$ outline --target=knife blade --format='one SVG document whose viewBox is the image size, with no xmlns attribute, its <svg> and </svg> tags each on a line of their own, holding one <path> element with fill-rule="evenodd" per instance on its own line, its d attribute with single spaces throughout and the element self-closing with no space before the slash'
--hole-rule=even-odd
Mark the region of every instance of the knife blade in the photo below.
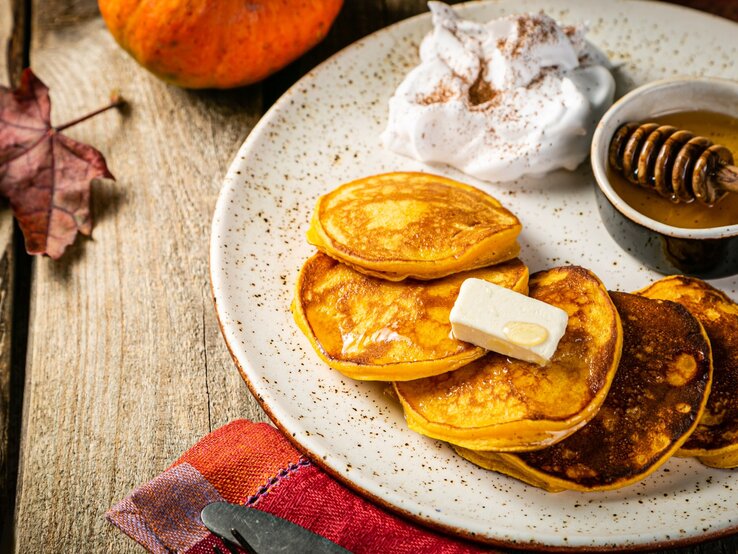
<svg viewBox="0 0 738 554">
<path fill-rule="evenodd" d="M 250 548 L 257 554 L 301 554 L 307 552 L 314 554 L 351 554 L 350 552 L 329 540 L 285 519 L 260 510 L 226 502 L 214 502 L 204 507 L 201 512 L 201 519 L 206 528 L 222 539 L 239 544 L 230 530 L 234 529 L 246 539 Z"/>
</svg>

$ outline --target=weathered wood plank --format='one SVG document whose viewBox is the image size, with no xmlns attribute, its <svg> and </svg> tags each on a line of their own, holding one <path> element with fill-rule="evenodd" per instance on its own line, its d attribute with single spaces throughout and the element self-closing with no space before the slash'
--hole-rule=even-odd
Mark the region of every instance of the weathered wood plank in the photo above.
<svg viewBox="0 0 738 554">
<path fill-rule="evenodd" d="M 0 5 L 0 14 L 2 18 L 0 22 L 2 45 L 4 49 L 2 53 L 3 58 L 0 62 L 0 68 L 3 82 L 7 77 L 11 85 L 17 85 L 22 70 L 27 60 L 27 42 L 28 38 L 27 33 L 27 5 L 25 0 L 1 0 Z"/>
<path fill-rule="evenodd" d="M 137 546 L 104 522 L 104 511 L 135 487 L 153 477 L 214 426 L 238 417 L 264 419 L 231 361 L 218 330 L 209 293 L 208 252 L 210 221 L 227 163 L 262 112 L 259 88 L 230 92 L 191 93 L 165 85 L 137 66 L 111 39 L 91 1 L 38 1 L 33 4 L 31 64 L 51 90 L 54 123 L 61 123 L 105 103 L 111 90 L 118 88 L 131 103 L 125 115 L 110 112 L 69 130 L 69 134 L 102 150 L 117 181 L 96 184 L 93 191 L 94 239 L 78 241 L 60 261 L 37 259 L 33 282 L 28 351 L 25 415 L 17 514 L 17 552 L 38 552 L 50 547 L 59 552 L 134 552 Z"/>
<path fill-rule="evenodd" d="M 39 259 L 34 277 L 18 507 L 17 552 L 55 551 L 66 552 L 140 552 L 132 542 L 108 527 L 102 516 L 106 509 L 135 486 L 153 477 L 207 431 L 237 417 L 263 418 L 230 361 L 215 320 L 210 299 L 207 262 L 210 219 L 222 176 L 232 155 L 263 109 L 300 75 L 345 44 L 388 23 L 425 10 L 424 1 L 379 0 L 349 1 L 326 42 L 260 87 L 221 93 L 188 93 L 160 83 L 135 65 L 112 41 L 95 13 L 94 0 L 34 0 L 32 63 L 39 75 L 51 86 L 55 122 L 61 122 L 102 104 L 111 89 L 120 88 L 132 104 L 128 115 L 109 113 L 69 131 L 75 138 L 92 143 L 104 153 L 118 181 L 97 184 L 93 198 L 94 240 L 81 241 L 59 262 Z"/>
<path fill-rule="evenodd" d="M 12 328 L 15 260 L 13 234 L 13 220 L 9 207 L 3 201 L 0 205 L 0 551 L 7 551 L 12 539 L 12 529 L 19 432 L 20 396 L 22 385 L 22 376 L 13 373 L 11 352 L 13 332 Z M 22 4 L 11 0 L 0 0 L 0 43 L 3 49 L 3 54 L 0 58 L 0 83 L 7 85 L 16 82 L 23 59 L 23 21 L 21 12 Z M 17 21 L 19 25 L 13 25 Z"/>
</svg>

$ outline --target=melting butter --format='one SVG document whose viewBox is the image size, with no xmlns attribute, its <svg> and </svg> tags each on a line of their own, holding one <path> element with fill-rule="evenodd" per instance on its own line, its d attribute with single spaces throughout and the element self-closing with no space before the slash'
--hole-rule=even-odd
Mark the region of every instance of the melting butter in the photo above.
<svg viewBox="0 0 738 554">
<path fill-rule="evenodd" d="M 539 324 L 528 322 L 513 321 L 507 324 L 503 329 L 504 335 L 512 342 L 520 346 L 534 346 L 542 344 L 546 341 L 549 336 L 548 330 Z"/>
<path fill-rule="evenodd" d="M 542 365 L 546 365 L 551 359 L 568 325 L 568 315 L 566 311 L 541 301 L 483 280 L 473 278 L 464 280 L 450 314 L 450 320 L 454 337 L 481 347 L 507 356 Z"/>
</svg>

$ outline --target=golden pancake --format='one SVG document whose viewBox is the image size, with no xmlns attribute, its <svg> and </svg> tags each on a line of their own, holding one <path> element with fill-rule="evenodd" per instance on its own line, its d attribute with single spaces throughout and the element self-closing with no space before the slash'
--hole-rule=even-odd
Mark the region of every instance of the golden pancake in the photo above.
<svg viewBox="0 0 738 554">
<path fill-rule="evenodd" d="M 687 439 L 702 415 L 709 394 L 712 372 L 709 340 L 700 323 L 682 306 L 673 302 L 654 300 L 623 293 L 610 293 L 622 319 L 624 333 L 623 352 L 619 367 L 606 400 L 595 417 L 581 429 L 561 442 L 541 450 L 516 454 L 492 452 L 478 452 L 457 448 L 459 454 L 479 465 L 505 473 L 536 486 L 552 491 L 567 489 L 583 491 L 612 490 L 631 484 L 646 477 L 667 460 Z"/>
<path fill-rule="evenodd" d="M 550 492 L 560 492 L 566 489 L 553 483 L 551 479 L 546 475 L 532 470 L 521 463 L 518 455 L 501 453 L 489 451 L 478 451 L 452 445 L 454 449 L 460 456 L 473 463 L 485 469 L 502 473 L 536 487 L 544 489 Z"/>
<path fill-rule="evenodd" d="M 738 450 L 731 450 L 724 453 L 713 455 L 700 455 L 697 459 L 707 466 L 724 469 L 738 468 Z M 684 455 L 681 451 L 677 454 Z"/>
<path fill-rule="evenodd" d="M 544 367 L 492 353 L 456 371 L 438 376 L 394 384 L 397 394 L 403 406 L 409 427 L 422 434 L 475 450 L 525 451 L 540 448 L 563 439 L 590 420 L 604 400 L 615 373 L 622 349 L 622 330 L 619 316 L 605 288 L 591 272 L 579 267 L 561 267 L 535 274 L 530 281 L 530 296 L 565 310 L 569 316 L 567 328 L 549 365 Z"/>
<path fill-rule="evenodd" d="M 391 173 L 364 178 L 341 186 L 318 200 L 307 236 L 309 242 L 325 253 L 367 274 L 395 281 L 407 278 L 432 279 L 505 261 L 517 257 L 519 250 L 516 239 L 522 228 L 519 220 L 495 199 L 478 189 L 443 177 L 422 173 Z"/>
<path fill-rule="evenodd" d="M 362 274 L 324 254 L 318 252 L 305 263 L 298 278 L 296 294 L 292 309 L 297 324 L 306 335 L 319 356 L 330 366 L 355 379 L 393 381 L 419 378 L 454 370 L 484 355 L 486 350 L 452 338 L 449 314 L 464 279 L 475 277 L 526 294 L 528 284 L 528 269 L 519 259 L 487 268 L 474 270 L 431 281 L 406 280 L 402 282 L 393 282 Z"/>
<path fill-rule="evenodd" d="M 458 272 L 452 271 L 436 277 L 428 278 L 408 275 L 407 273 L 380 272 L 358 266 L 341 259 L 341 262 L 367 275 L 391 281 L 401 281 L 407 278 L 422 280 L 430 280 L 444 277 Z M 520 247 L 517 243 L 513 243 L 512 247 L 507 251 L 501 253 L 497 259 L 491 263 L 485 260 L 473 261 L 469 263 L 469 268 L 480 268 L 506 262 L 516 258 L 520 251 Z"/>
<path fill-rule="evenodd" d="M 701 280 L 682 276 L 672 276 L 656 282 L 639 292 L 643 296 L 674 301 L 683 305 L 703 324 L 711 343 L 713 356 L 714 373 L 712 389 L 704 415 L 697 428 L 677 454 L 686 456 L 696 456 L 706 465 L 725 468 L 738 467 L 738 305 L 720 291 Z"/>
</svg>

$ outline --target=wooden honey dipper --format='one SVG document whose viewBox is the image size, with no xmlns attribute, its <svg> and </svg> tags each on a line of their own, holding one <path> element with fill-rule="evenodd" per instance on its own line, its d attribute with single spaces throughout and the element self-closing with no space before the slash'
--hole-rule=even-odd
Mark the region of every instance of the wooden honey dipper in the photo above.
<svg viewBox="0 0 738 554">
<path fill-rule="evenodd" d="M 738 192 L 738 167 L 732 165 L 734 161 L 732 153 L 724 146 L 715 144 L 705 137 L 697 136 L 687 130 L 680 130 L 672 126 L 653 123 L 632 123 L 620 125 L 610 143 L 608 161 L 612 168 L 622 173 L 629 182 L 654 191 L 676 203 L 697 201 L 711 207 L 728 192 Z"/>
</svg>

